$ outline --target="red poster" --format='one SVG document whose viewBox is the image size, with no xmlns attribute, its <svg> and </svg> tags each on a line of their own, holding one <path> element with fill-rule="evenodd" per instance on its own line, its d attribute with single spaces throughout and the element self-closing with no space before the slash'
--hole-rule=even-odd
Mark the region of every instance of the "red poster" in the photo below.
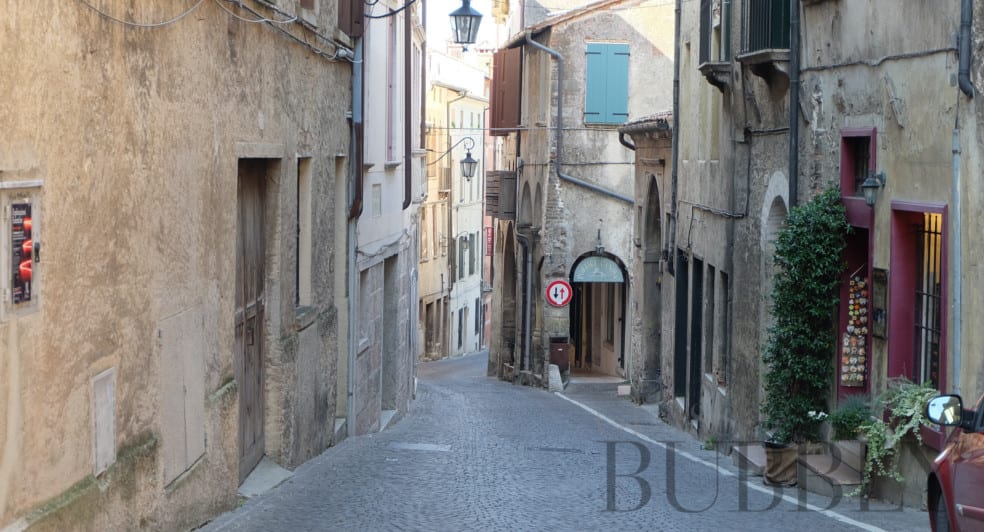
<svg viewBox="0 0 984 532">
<path fill-rule="evenodd" d="M 32 296 L 31 288 L 32 276 L 32 255 L 33 247 L 32 230 L 31 207 L 29 203 L 12 204 L 11 232 L 12 254 L 12 302 L 16 304 L 30 301 Z"/>
<path fill-rule="evenodd" d="M 493 256 L 494 238 L 493 227 L 485 227 L 486 235 L 486 256 Z"/>
</svg>

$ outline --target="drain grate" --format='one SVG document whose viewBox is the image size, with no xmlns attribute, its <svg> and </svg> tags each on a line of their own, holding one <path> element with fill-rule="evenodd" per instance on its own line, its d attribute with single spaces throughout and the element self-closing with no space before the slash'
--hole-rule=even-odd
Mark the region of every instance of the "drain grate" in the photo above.
<svg viewBox="0 0 984 532">
<path fill-rule="evenodd" d="M 544 447 L 543 447 L 526 447 L 526 451 L 547 452 L 566 453 L 581 454 L 585 454 L 582 450 L 571 448 Z"/>
</svg>

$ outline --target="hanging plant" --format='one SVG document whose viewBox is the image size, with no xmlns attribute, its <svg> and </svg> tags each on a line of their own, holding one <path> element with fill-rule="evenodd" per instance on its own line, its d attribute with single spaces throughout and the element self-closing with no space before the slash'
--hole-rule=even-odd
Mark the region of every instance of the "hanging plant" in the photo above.
<svg viewBox="0 0 984 532">
<path fill-rule="evenodd" d="M 770 329 L 763 359 L 767 369 L 764 377 L 766 399 L 763 408 L 773 443 L 819 441 L 820 422 L 809 413 L 826 411 L 826 399 L 832 377 L 831 358 L 837 347 L 834 328 L 834 312 L 838 299 L 837 289 L 843 268 L 842 254 L 850 227 L 837 189 L 828 189 L 808 203 L 791 210 L 785 226 L 777 237 L 774 258 L 776 271 L 772 293 L 774 323 Z"/>
</svg>

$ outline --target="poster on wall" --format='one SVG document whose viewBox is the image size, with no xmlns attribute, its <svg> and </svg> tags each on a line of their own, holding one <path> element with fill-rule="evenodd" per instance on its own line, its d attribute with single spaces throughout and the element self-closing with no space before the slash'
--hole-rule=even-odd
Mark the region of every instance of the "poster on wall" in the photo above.
<svg viewBox="0 0 984 532">
<path fill-rule="evenodd" d="M 27 203 L 13 203 L 11 207 L 12 290 L 12 302 L 16 304 L 30 301 L 32 297 L 32 254 L 33 250 L 31 204 Z"/>
<path fill-rule="evenodd" d="M 848 317 L 846 330 L 842 333 L 841 354 L 841 371 L 840 382 L 843 387 L 863 387 L 866 381 L 867 367 L 867 361 L 869 354 L 869 348 L 866 344 L 869 330 L 869 284 L 867 278 L 856 274 L 851 276 L 849 283 L 848 300 Z"/>
</svg>

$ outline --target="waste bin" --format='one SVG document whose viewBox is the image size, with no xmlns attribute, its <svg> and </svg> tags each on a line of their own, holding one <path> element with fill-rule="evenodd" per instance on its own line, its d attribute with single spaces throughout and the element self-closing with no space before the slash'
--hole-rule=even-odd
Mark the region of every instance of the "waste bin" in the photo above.
<svg viewBox="0 0 984 532">
<path fill-rule="evenodd" d="M 558 366 L 561 373 L 565 373 L 569 371 L 570 367 L 570 347 L 567 337 L 550 337 L 550 363 Z"/>
</svg>

